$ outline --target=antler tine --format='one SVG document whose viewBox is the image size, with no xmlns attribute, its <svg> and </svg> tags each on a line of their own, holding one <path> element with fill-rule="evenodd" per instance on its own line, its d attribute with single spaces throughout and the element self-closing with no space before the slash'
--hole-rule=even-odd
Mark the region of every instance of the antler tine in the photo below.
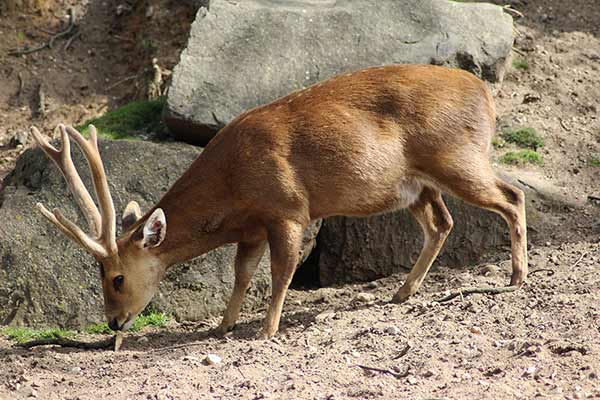
<svg viewBox="0 0 600 400">
<path fill-rule="evenodd" d="M 91 230 L 94 236 L 99 237 L 101 233 L 101 217 L 91 196 L 82 181 L 72 161 L 70 149 L 70 141 L 64 126 L 61 123 L 58 127 L 61 132 L 62 144 L 61 150 L 58 150 L 47 141 L 41 134 L 37 128 L 31 126 L 31 131 L 36 141 L 49 158 L 51 158 L 63 175 L 76 201 L 85 215 Z"/>
<path fill-rule="evenodd" d="M 94 185 L 98 201 L 101 217 L 101 228 L 100 241 L 104 244 L 109 254 L 117 251 L 116 238 L 116 216 L 113 201 L 110 192 L 102 160 L 98 148 L 96 127 L 89 125 L 90 138 L 87 141 L 78 131 L 67 125 L 66 130 L 70 137 L 75 140 L 83 152 L 87 160 L 92 173 Z"/>
<path fill-rule="evenodd" d="M 42 203 L 37 203 L 36 206 L 41 213 L 51 222 L 56 226 L 67 236 L 74 241 L 78 243 L 83 247 L 87 249 L 93 254 L 99 258 L 104 258 L 108 256 L 108 253 L 101 243 L 91 238 L 82 230 L 76 225 L 63 216 L 61 212 L 57 209 L 54 209 L 51 213 Z"/>
</svg>

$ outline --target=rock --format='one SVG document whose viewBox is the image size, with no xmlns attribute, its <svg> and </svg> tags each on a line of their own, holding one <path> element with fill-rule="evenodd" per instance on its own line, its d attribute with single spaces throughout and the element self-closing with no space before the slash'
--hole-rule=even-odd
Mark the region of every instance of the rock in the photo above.
<svg viewBox="0 0 600 400">
<path fill-rule="evenodd" d="M 476 335 L 482 335 L 483 333 L 483 332 L 480 327 L 474 326 L 472 328 L 471 326 L 470 332 Z"/>
<path fill-rule="evenodd" d="M 336 217 L 325 219 L 318 238 L 319 258 L 319 276 L 321 285 L 325 286 L 340 283 L 369 281 L 381 278 L 412 267 L 422 249 L 422 230 L 416 221 L 408 211 L 402 210 L 397 212 L 361 218 L 345 217 Z M 448 208 L 453 217 L 454 227 L 437 259 L 442 265 L 456 266 L 479 261 L 483 258 L 483 250 L 494 250 L 506 245 L 509 240 L 506 225 L 501 217 L 491 212 L 474 207 L 453 198 L 445 197 Z"/>
<path fill-rule="evenodd" d="M 481 268 L 481 273 L 485 276 L 494 276 L 498 274 L 499 270 L 498 266 L 493 264 L 488 264 Z"/>
<path fill-rule="evenodd" d="M 489 4 L 468 4 L 454 1 L 386 0 L 368 0 L 362 1 L 340 0 L 282 2 L 274 0 L 248 0 L 242 1 L 212 0 L 209 9 L 200 8 L 191 29 L 189 42 L 174 70 L 165 113 L 165 122 L 177 139 L 196 144 L 206 144 L 219 129 L 245 110 L 270 102 L 284 95 L 340 73 L 375 65 L 402 63 L 428 63 L 462 67 L 490 81 L 501 81 L 513 42 L 512 18 L 499 7 Z"/>
<path fill-rule="evenodd" d="M 315 322 L 320 323 L 322 323 L 333 318 L 336 314 L 335 312 L 331 311 L 327 311 L 320 313 L 315 316 Z"/>
<path fill-rule="evenodd" d="M 218 364 L 222 362 L 222 358 L 215 354 L 208 354 L 204 360 L 204 363 L 207 365 L 213 365 Z"/>
<path fill-rule="evenodd" d="M 357 302 L 366 303 L 374 302 L 375 300 L 375 295 L 368 293 L 367 293 L 362 292 L 358 294 L 355 299 Z"/>
<path fill-rule="evenodd" d="M 11 138 L 10 143 L 11 147 L 17 148 L 17 147 L 26 145 L 28 139 L 29 133 L 27 130 L 22 130 L 17 133 Z"/>
<path fill-rule="evenodd" d="M 396 335 L 400 333 L 400 329 L 397 327 L 393 325 L 385 328 L 384 331 L 387 334 L 392 335 Z"/>
<path fill-rule="evenodd" d="M 146 344 L 150 341 L 149 340 L 146 336 L 142 336 L 138 338 L 137 341 L 138 344 Z"/>
<path fill-rule="evenodd" d="M 42 202 L 50 209 L 57 207 L 74 222 L 87 229 L 84 217 L 78 210 L 60 172 L 38 148 L 26 150 L 18 160 L 14 171 L 5 178 L 0 198 L 0 315 L 0 324 L 78 328 L 104 320 L 102 292 L 97 262 L 90 255 L 63 235 L 34 209 L 36 202 Z M 187 168 L 201 151 L 196 147 L 180 144 L 159 144 L 142 141 L 115 141 L 102 140 L 99 144 L 119 219 L 127 201 L 136 200 L 144 210 L 150 208 Z M 173 267 L 168 271 L 152 304 L 155 310 L 172 314 L 176 320 L 201 320 L 221 313 L 229 298 L 234 281 L 233 264 L 236 245 L 228 245 L 185 263 Z M 267 251 L 261 262 L 245 301 L 245 306 L 249 309 L 264 303 L 270 292 L 269 256 Z M 89 170 L 79 151 L 72 150 L 74 161 L 84 181 L 90 187 Z"/>
</svg>

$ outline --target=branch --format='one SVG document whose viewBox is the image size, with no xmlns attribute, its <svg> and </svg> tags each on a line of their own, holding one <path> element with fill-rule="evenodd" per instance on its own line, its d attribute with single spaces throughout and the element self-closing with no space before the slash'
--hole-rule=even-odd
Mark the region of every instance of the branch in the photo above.
<svg viewBox="0 0 600 400">
<path fill-rule="evenodd" d="M 33 48 L 17 48 L 9 51 L 8 54 L 10 55 L 19 56 L 33 53 L 47 48 L 51 49 L 54 45 L 54 41 L 62 37 L 72 34 L 76 26 L 74 19 L 73 9 L 71 8 L 68 12 L 69 16 L 69 20 L 68 25 L 66 29 L 55 34 L 50 37 L 49 41 L 38 46 Z"/>
<path fill-rule="evenodd" d="M 51 338 L 34 340 L 18 344 L 17 346 L 25 348 L 30 348 L 39 346 L 56 345 L 63 347 L 68 347 L 84 349 L 114 349 L 114 351 L 118 351 L 122 342 L 122 335 L 117 334 L 110 338 L 93 342 L 85 342 L 64 338 Z"/>
<path fill-rule="evenodd" d="M 459 296 L 463 297 L 472 294 L 497 294 L 511 292 L 516 291 L 520 286 L 507 286 L 505 287 L 478 287 L 466 288 L 460 289 L 436 301 L 439 303 L 447 302 Z"/>
</svg>

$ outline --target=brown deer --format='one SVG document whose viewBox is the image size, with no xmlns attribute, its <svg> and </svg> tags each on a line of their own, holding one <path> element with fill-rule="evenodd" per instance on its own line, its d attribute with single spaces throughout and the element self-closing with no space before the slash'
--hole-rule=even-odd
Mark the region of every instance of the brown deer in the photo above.
<svg viewBox="0 0 600 400">
<path fill-rule="evenodd" d="M 126 330 L 151 299 L 168 266 L 196 257 L 226 243 L 237 243 L 234 289 L 218 331 L 223 334 L 234 327 L 249 283 L 268 244 L 271 253 L 272 297 L 259 337 L 270 338 L 277 332 L 285 295 L 297 265 L 302 234 L 311 220 L 336 215 L 365 216 L 407 207 L 421 225 L 425 238 L 420 257 L 392 301 L 402 302 L 417 291 L 454 224 L 441 196 L 441 191 L 502 215 L 509 227 L 512 246 L 512 274 L 510 285 L 521 286 L 527 274 L 526 221 L 523 192 L 495 177 L 488 159 L 491 139 L 495 131 L 495 109 L 491 93 L 483 82 L 466 71 L 427 65 L 402 65 L 371 68 L 341 75 L 246 112 L 219 131 L 195 161 L 153 208 L 142 217 L 138 204 L 131 202 L 123 215 L 124 233 L 117 239 L 115 212 L 97 144 L 95 128 L 90 126 L 90 139 L 86 140 L 74 128 L 61 126 L 63 149 L 55 150 L 34 127 L 31 132 L 48 156 L 58 165 L 89 223 L 92 237 L 55 210 L 51 212 L 38 203 L 39 211 L 70 238 L 85 248 L 100 262 L 106 316 L 113 330 Z M 99 211 L 71 161 L 69 136 L 77 142 L 89 162 L 98 199 Z"/>
</svg>

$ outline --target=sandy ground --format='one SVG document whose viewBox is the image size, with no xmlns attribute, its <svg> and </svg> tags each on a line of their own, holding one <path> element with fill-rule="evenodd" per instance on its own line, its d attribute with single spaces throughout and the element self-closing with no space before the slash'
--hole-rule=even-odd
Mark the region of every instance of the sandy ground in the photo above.
<svg viewBox="0 0 600 400">
<path fill-rule="evenodd" d="M 436 302 L 449 290 L 478 285 L 502 286 L 508 282 L 509 250 L 504 263 L 450 270 L 441 266 L 429 275 L 419 294 L 402 306 L 387 303 L 404 278 L 402 274 L 367 284 L 310 290 L 292 290 L 287 300 L 280 333 L 273 341 L 254 341 L 263 313 L 246 314 L 232 335 L 221 340 L 210 333 L 218 322 L 216 318 L 197 325 L 172 322 L 165 328 L 127 335 L 121 352 L 68 350 L 57 348 L 17 349 L 6 339 L 0 339 L 0 399 L 38 398 L 43 399 L 371 399 L 569 399 L 600 398 L 600 201 L 600 170 L 589 161 L 600 156 L 600 24 L 600 5 L 593 0 L 518 0 L 509 2 L 525 16 L 517 19 L 516 57 L 525 57 L 530 68 L 524 70 L 510 69 L 496 97 L 500 127 L 535 127 L 546 140 L 543 166 L 497 167 L 532 176 L 562 192 L 574 205 L 562 210 L 547 209 L 565 223 L 561 232 L 546 232 L 547 241 L 530 247 L 532 273 L 526 286 L 518 292 L 494 296 L 474 295 L 442 303 Z M 32 18 L 35 25 L 55 30 L 71 4 L 82 18 L 81 35 L 66 51 L 63 46 L 18 58 L 5 56 L 7 50 L 23 43 L 48 39 L 46 34 L 32 27 L 31 18 L 0 16 L 0 53 L 3 73 L 0 80 L 0 176 L 7 172 L 22 149 L 11 144 L 11 138 L 33 122 L 49 130 L 59 121 L 75 124 L 139 96 L 143 92 L 144 70 L 153 56 L 167 68 L 172 68 L 182 48 L 193 12 L 183 6 L 176 8 L 180 23 L 159 23 L 165 15 L 162 6 L 178 2 L 148 1 L 145 7 L 117 14 L 118 2 L 61 2 L 54 15 Z M 47 113 L 36 115 L 38 86 L 43 83 Z M 223 358 L 219 364 L 206 365 L 203 361 L 209 352 Z M 155 17 L 147 17 L 148 4 L 153 4 Z M 497 149 L 492 156 L 496 159 L 508 149 Z M 19 91 L 19 73 L 25 80 Z"/>
</svg>

